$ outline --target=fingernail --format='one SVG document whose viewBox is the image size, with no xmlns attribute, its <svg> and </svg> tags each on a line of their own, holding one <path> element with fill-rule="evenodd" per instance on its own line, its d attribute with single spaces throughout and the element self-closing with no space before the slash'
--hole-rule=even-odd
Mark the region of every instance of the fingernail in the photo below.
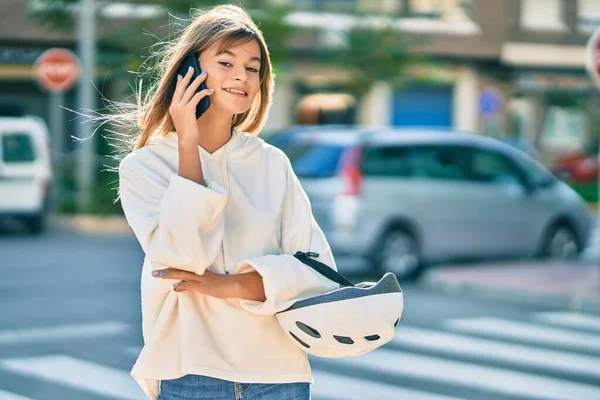
<svg viewBox="0 0 600 400">
<path fill-rule="evenodd" d="M 152 275 L 158 275 L 158 271 L 157 270 L 153 270 L 155 271 L 152 271 Z"/>
<path fill-rule="evenodd" d="M 177 75 L 177 80 L 178 80 L 182 79 L 182 75 L 180 74 Z"/>
<path fill-rule="evenodd" d="M 203 70 L 200 74 L 200 76 L 202 76 L 206 74 L 205 70 L 204 72 Z"/>
<path fill-rule="evenodd" d="M 174 283 L 173 285 L 174 287 L 178 287 L 179 285 L 179 283 Z"/>
<path fill-rule="evenodd" d="M 188 72 L 193 70 L 193 68 L 191 65 L 188 69 Z"/>
<path fill-rule="evenodd" d="M 207 89 L 211 92 L 214 92 L 214 89 L 212 88 Z"/>
<path fill-rule="evenodd" d="M 163 271 L 159 274 L 162 276 L 166 276 L 168 274 L 164 271 Z"/>
</svg>

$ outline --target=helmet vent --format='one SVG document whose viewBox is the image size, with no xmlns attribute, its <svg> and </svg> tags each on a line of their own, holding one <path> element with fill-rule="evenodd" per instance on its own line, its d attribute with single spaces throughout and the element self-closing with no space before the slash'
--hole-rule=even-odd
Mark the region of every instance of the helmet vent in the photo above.
<svg viewBox="0 0 600 400">
<path fill-rule="evenodd" d="M 315 329 L 301 322 L 297 321 L 296 323 L 297 327 L 305 333 L 312 337 L 317 338 L 321 338 L 321 336 L 319 332 Z"/>
<path fill-rule="evenodd" d="M 399 321 L 399 318 L 395 321 L 394 326 L 395 327 L 396 327 Z"/>
<path fill-rule="evenodd" d="M 334 335 L 334 337 L 339 343 L 346 344 L 354 344 L 354 342 L 351 337 L 339 336 Z"/>
<path fill-rule="evenodd" d="M 376 334 L 375 335 L 365 336 L 365 339 L 369 341 L 375 341 L 380 339 L 380 336 Z"/>
<path fill-rule="evenodd" d="M 289 334 L 297 341 L 303 346 L 307 348 L 310 348 L 310 346 L 304 342 L 295 335 L 290 331 Z"/>
</svg>

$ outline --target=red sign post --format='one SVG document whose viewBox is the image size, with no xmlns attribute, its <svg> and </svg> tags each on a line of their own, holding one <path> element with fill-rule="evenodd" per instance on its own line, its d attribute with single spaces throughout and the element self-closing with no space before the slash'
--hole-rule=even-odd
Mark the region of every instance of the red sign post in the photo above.
<svg viewBox="0 0 600 400">
<path fill-rule="evenodd" d="M 69 136 L 65 129 L 63 111 L 59 108 L 64 102 L 64 92 L 70 89 L 78 81 L 80 74 L 80 67 L 78 58 L 68 49 L 54 48 L 46 51 L 38 57 L 33 66 L 33 73 L 34 77 L 42 88 L 49 92 L 49 108 L 48 113 L 51 136 L 53 175 L 51 195 L 51 207 L 55 208 L 62 190 L 60 173 L 62 164 L 64 160 L 64 139 Z"/>
</svg>

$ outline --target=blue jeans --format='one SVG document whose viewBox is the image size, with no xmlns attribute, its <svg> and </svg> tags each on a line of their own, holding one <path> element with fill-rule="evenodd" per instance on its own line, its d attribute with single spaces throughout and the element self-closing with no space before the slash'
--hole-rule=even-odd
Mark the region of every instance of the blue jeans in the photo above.
<svg viewBox="0 0 600 400">
<path fill-rule="evenodd" d="M 206 376 L 189 374 L 177 379 L 161 381 L 161 393 L 157 400 L 272 400 L 310 400 L 310 384 L 306 382 L 273 384 L 251 383 L 239 383 Z"/>
</svg>

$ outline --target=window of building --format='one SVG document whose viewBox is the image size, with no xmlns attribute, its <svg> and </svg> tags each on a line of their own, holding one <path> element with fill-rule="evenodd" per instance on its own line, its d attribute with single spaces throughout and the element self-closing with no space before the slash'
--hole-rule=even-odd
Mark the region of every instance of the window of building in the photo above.
<svg viewBox="0 0 600 400">
<path fill-rule="evenodd" d="M 522 0 L 521 5 L 521 26 L 526 29 L 537 30 L 562 30 L 566 29 L 563 17 L 563 0 Z"/>
<path fill-rule="evenodd" d="M 423 18 L 438 19 L 449 21 L 460 21 L 468 19 L 472 16 L 473 4 L 473 0 L 408 0 L 408 12 L 410 16 Z"/>
<path fill-rule="evenodd" d="M 578 30 L 585 32 L 593 32 L 600 24 L 600 1 L 596 0 L 578 0 L 578 15 L 577 26 Z"/>
</svg>

